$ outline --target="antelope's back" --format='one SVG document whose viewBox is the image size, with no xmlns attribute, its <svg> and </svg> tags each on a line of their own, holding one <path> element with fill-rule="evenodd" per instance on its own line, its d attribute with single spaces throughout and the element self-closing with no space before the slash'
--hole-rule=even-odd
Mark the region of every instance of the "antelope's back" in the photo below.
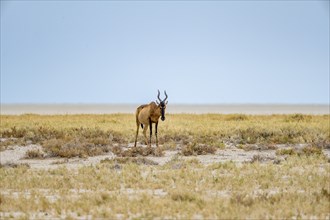
<svg viewBox="0 0 330 220">
<path fill-rule="evenodd" d="M 144 105 L 140 105 L 137 109 L 138 113 L 140 111 L 147 106 L 149 105 L 147 104 L 142 104 Z"/>
<path fill-rule="evenodd" d="M 147 104 L 143 104 L 145 105 L 140 105 L 136 110 L 136 116 L 137 118 L 141 110 L 147 106 L 149 105 Z"/>
</svg>

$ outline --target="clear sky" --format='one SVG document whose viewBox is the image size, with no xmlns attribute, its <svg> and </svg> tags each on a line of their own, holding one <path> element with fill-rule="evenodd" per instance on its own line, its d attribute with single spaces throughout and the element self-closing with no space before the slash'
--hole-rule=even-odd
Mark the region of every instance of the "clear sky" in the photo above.
<svg viewBox="0 0 330 220">
<path fill-rule="evenodd" d="M 146 103 L 156 99 L 158 89 L 167 90 L 169 103 L 300 103 L 329 104 L 329 1 L 1 1 L 1 103 Z"/>
</svg>

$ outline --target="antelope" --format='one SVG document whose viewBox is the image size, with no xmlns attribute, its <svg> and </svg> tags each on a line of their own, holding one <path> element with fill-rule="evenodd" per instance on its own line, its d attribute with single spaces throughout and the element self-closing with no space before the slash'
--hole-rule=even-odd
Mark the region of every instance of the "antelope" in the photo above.
<svg viewBox="0 0 330 220">
<path fill-rule="evenodd" d="M 158 89 L 158 96 L 157 96 L 159 101 L 153 102 L 139 106 L 136 110 L 136 122 L 137 128 L 134 147 L 136 147 L 140 124 L 143 129 L 143 135 L 144 135 L 147 146 L 151 146 L 152 128 L 152 123 L 155 123 L 155 127 L 156 145 L 158 148 L 158 138 L 157 134 L 158 124 L 159 117 L 163 122 L 165 119 L 165 112 L 166 106 L 168 102 L 166 101 L 168 97 L 165 90 L 164 92 L 165 96 L 165 100 L 161 100 L 160 96 L 160 92 Z M 150 128 L 150 142 L 148 142 L 148 139 L 146 133 L 149 126 Z"/>
</svg>

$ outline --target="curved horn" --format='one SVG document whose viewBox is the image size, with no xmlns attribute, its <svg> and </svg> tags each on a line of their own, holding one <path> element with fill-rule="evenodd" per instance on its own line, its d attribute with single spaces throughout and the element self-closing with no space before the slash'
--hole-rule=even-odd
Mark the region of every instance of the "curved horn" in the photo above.
<svg viewBox="0 0 330 220">
<path fill-rule="evenodd" d="M 163 101 L 164 102 L 167 100 L 168 96 L 166 92 L 166 91 L 165 89 L 164 93 L 166 97 L 165 98 Z"/>
<path fill-rule="evenodd" d="M 158 96 L 157 96 L 160 102 L 162 101 L 160 98 L 160 91 L 158 89 Z"/>
</svg>

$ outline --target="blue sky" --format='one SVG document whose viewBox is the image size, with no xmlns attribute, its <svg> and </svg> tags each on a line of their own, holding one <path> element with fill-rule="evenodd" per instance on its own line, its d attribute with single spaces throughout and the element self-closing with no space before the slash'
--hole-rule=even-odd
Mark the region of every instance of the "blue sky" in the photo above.
<svg viewBox="0 0 330 220">
<path fill-rule="evenodd" d="M 156 99 L 158 89 L 167 90 L 169 103 L 300 103 L 329 104 L 329 1 L 122 1 L 1 1 L 1 103 L 145 103 Z"/>
</svg>

